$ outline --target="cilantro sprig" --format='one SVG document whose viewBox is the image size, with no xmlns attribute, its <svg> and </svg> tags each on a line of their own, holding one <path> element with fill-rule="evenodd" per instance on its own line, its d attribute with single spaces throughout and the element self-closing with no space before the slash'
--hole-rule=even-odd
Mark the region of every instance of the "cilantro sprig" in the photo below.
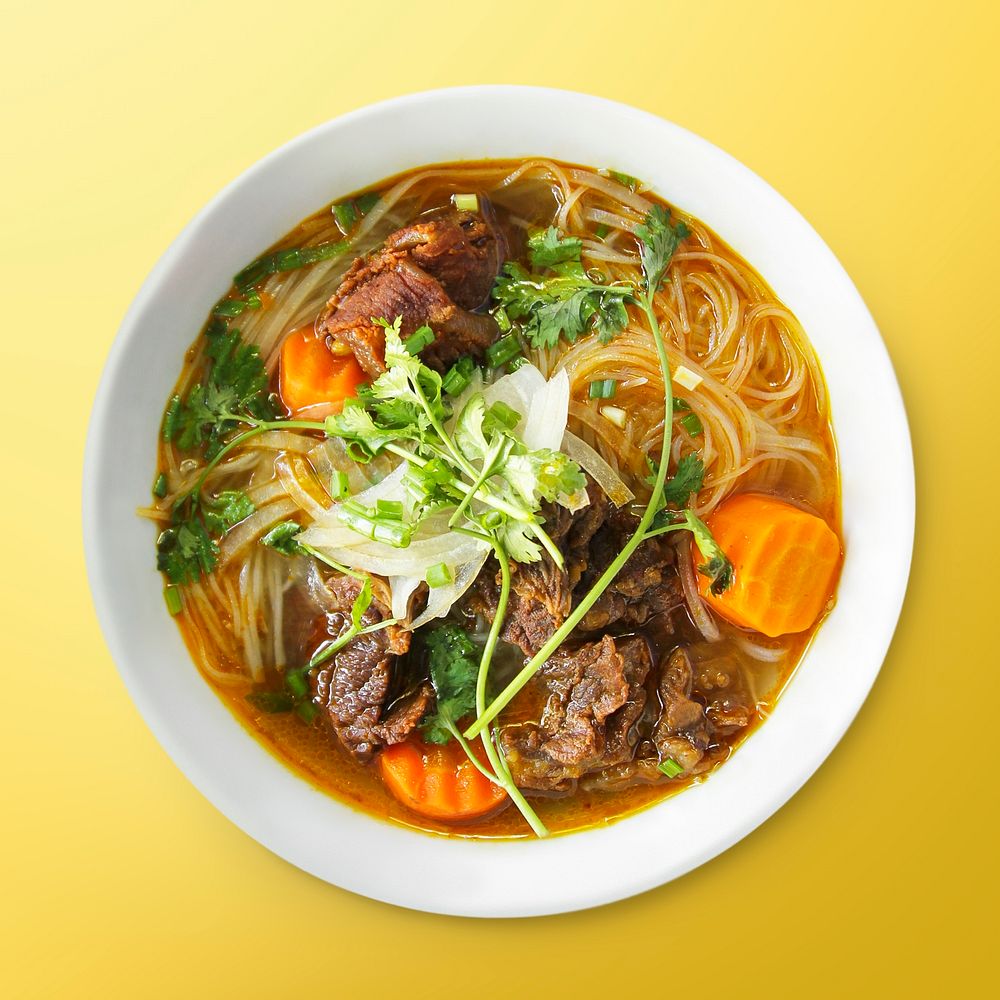
<svg viewBox="0 0 1000 1000">
<path fill-rule="evenodd" d="M 494 286 L 493 297 L 509 319 L 520 323 L 524 336 L 538 349 L 554 347 L 562 336 L 570 344 L 587 332 L 596 331 L 602 343 L 609 343 L 628 323 L 626 304 L 634 300 L 634 289 L 628 284 L 603 284 L 593 281 L 581 262 L 582 241 L 575 237 L 562 237 L 554 226 L 531 236 L 528 241 L 528 256 L 533 272 L 516 263 L 508 263 Z"/>
<path fill-rule="evenodd" d="M 203 379 L 190 390 L 186 397 L 175 396 L 170 403 L 163 423 L 163 439 L 184 451 L 203 448 L 205 457 L 210 460 L 222 449 L 225 438 L 243 422 L 250 420 L 273 420 L 277 416 L 273 401 L 268 392 L 268 377 L 257 347 L 244 343 L 238 329 L 229 329 L 223 321 L 216 319 L 210 323 L 205 332 L 207 343 L 205 354 L 207 362 Z"/>
<path fill-rule="evenodd" d="M 637 230 L 642 277 L 641 286 L 630 286 L 622 300 L 635 302 L 644 314 L 653 337 L 664 384 L 664 431 L 658 463 L 654 463 L 650 498 L 635 530 L 620 552 L 562 624 L 488 707 L 480 707 L 475 722 L 464 731 L 467 739 L 486 733 L 495 719 L 538 670 L 569 636 L 642 542 L 656 534 L 685 527 L 693 533 L 700 550 L 707 560 L 702 570 L 713 574 L 713 586 L 723 590 L 730 584 L 732 575 L 722 562 L 725 558 L 705 525 L 688 509 L 682 513 L 683 522 L 657 528 L 654 522 L 667 502 L 686 502 L 696 483 L 700 486 L 703 470 L 700 458 L 688 460 L 671 481 L 668 494 L 667 471 L 671 448 L 674 405 L 670 367 L 664 335 L 655 312 L 654 298 L 668 270 L 671 258 L 687 230 L 683 223 L 671 224 L 669 212 L 656 205 Z M 504 302 L 508 315 L 512 315 L 509 303 Z"/>
</svg>

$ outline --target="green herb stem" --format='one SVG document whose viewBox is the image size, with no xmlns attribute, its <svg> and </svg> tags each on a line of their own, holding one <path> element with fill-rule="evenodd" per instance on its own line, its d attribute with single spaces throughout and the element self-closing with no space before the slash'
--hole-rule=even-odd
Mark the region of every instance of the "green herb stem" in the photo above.
<svg viewBox="0 0 1000 1000">
<path fill-rule="evenodd" d="M 613 580 L 646 537 L 646 533 L 660 507 L 669 459 L 673 413 L 673 397 L 669 361 L 664 340 L 652 304 L 653 291 L 647 291 L 638 300 L 650 326 L 664 379 L 664 431 L 659 462 L 654 479 L 651 497 L 637 527 L 622 550 L 588 592 L 564 623 L 486 709 L 478 712 L 476 721 L 465 730 L 466 737 L 470 739 L 481 734 L 527 683 L 547 659 L 562 645 Z M 499 606 L 496 621 L 501 618 Z"/>
</svg>

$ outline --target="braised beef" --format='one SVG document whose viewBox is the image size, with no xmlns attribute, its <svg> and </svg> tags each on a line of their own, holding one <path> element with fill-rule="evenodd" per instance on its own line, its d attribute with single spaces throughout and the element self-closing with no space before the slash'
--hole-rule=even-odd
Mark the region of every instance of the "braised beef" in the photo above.
<svg viewBox="0 0 1000 1000">
<path fill-rule="evenodd" d="M 486 304 L 494 281 L 507 255 L 507 241 L 501 227 L 495 223 L 487 202 L 481 198 L 482 213 L 443 210 L 391 234 L 380 251 L 353 264 L 317 321 L 317 331 L 350 348 L 363 369 L 373 378 L 384 372 L 385 330 L 373 320 L 402 318 L 401 328 L 404 339 L 425 323 L 433 328 L 436 339 L 421 351 L 421 360 L 441 372 L 463 354 L 479 358 L 499 333 L 493 317 L 471 311 Z"/>
<path fill-rule="evenodd" d="M 579 626 L 582 631 L 600 631 L 612 626 L 642 626 L 655 616 L 667 613 L 683 604 L 683 593 L 675 569 L 675 549 L 663 536 L 646 540 L 640 545 L 588 612 Z M 579 587 L 580 593 L 586 593 L 622 550 L 638 524 L 638 518 L 626 510 L 612 510 L 594 536 L 590 552 L 590 560 Z"/>
<path fill-rule="evenodd" d="M 325 710 L 332 726 L 344 747 L 360 760 L 367 760 L 380 745 L 402 741 L 417 724 L 429 705 L 430 692 L 419 686 L 413 694 L 398 701 L 391 712 L 386 711 L 394 685 L 394 668 L 397 658 L 409 650 L 410 632 L 395 626 L 389 627 L 356 637 L 318 670 L 312 681 L 313 700 Z M 327 615 L 327 630 L 331 640 L 341 636 L 350 626 L 350 611 L 362 585 L 355 577 L 341 576 L 333 579 L 328 585 L 341 610 Z M 375 597 L 362 618 L 364 626 L 373 625 L 390 617 L 388 592 L 384 582 L 374 577 Z"/>
<path fill-rule="evenodd" d="M 652 663 L 647 643 L 639 636 L 615 639 L 607 636 L 572 651 L 561 650 L 543 665 L 526 689 L 525 698 L 543 703 L 540 720 L 515 723 L 502 727 L 499 735 L 516 784 L 527 790 L 571 791 L 579 776 L 630 758 L 636 741 L 632 729 L 645 704 L 644 684 Z"/>
<path fill-rule="evenodd" d="M 671 758 L 686 772 L 693 771 L 711 742 L 712 730 L 703 705 L 692 699 L 694 669 L 689 655 L 682 647 L 672 652 L 661 669 L 658 691 L 662 709 L 652 737 L 661 761 Z"/>
<path fill-rule="evenodd" d="M 574 591 L 587 567 L 591 540 L 609 513 L 609 503 L 602 489 L 588 477 L 587 492 L 591 503 L 575 513 L 555 503 L 543 504 L 542 515 L 545 529 L 564 556 L 564 568 L 560 570 L 546 552 L 537 563 L 512 563 L 511 594 L 501 636 L 505 641 L 518 645 L 527 655 L 534 655 L 566 619 L 573 605 Z M 470 609 L 492 620 L 496 612 L 500 585 L 498 564 L 492 558 L 485 566 L 468 598 Z"/>
<path fill-rule="evenodd" d="M 707 716 L 715 734 L 725 736 L 747 726 L 752 719 L 756 710 L 756 703 L 747 681 L 744 670 L 733 656 L 709 657 L 702 662 L 696 663 L 692 688 L 697 697 L 705 703 Z"/>
</svg>

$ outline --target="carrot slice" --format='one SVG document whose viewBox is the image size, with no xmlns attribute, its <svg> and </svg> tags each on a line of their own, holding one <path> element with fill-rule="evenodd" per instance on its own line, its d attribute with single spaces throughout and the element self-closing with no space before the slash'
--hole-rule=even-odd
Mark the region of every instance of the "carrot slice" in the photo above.
<svg viewBox="0 0 1000 1000">
<path fill-rule="evenodd" d="M 281 350 L 279 376 L 279 392 L 283 403 L 293 416 L 306 415 L 318 416 L 315 407 L 324 406 L 331 412 L 347 398 L 356 395 L 357 387 L 368 379 L 353 355 L 336 356 L 328 348 L 324 338 L 317 337 L 311 325 L 294 331 L 286 337 Z"/>
<path fill-rule="evenodd" d="M 486 778 L 473 764 L 455 739 L 444 745 L 426 743 L 412 736 L 408 741 L 384 748 L 379 757 L 380 768 L 384 783 L 399 801 L 420 815 L 447 822 L 459 822 L 477 818 L 497 810 L 507 799 L 506 792 Z"/>
<path fill-rule="evenodd" d="M 771 637 L 804 631 L 816 622 L 831 599 L 843 555 L 838 535 L 820 518 L 773 497 L 750 493 L 727 498 L 706 520 L 713 536 L 734 566 L 734 582 L 722 595 L 712 595 L 708 578 L 697 573 L 699 591 L 706 602 L 723 617 L 737 625 L 757 631 Z M 691 547 L 696 567 L 704 561 L 696 546 Z"/>
</svg>

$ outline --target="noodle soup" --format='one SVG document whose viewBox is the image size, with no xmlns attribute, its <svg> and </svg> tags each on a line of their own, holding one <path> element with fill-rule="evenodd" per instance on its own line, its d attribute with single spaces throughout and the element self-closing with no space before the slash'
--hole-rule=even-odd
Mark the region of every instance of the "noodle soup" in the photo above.
<svg viewBox="0 0 1000 1000">
<path fill-rule="evenodd" d="M 241 272 L 190 349 L 165 416 L 150 516 L 164 527 L 158 546 L 168 601 L 198 668 L 249 730 L 285 762 L 327 792 L 372 813 L 422 829 L 478 838 L 542 835 L 604 823 L 669 796 L 711 773 L 766 717 L 832 603 L 841 554 L 836 453 L 822 374 L 802 329 L 754 270 L 706 227 L 624 175 L 542 160 L 445 165 L 408 172 L 318 211 Z"/>
</svg>

